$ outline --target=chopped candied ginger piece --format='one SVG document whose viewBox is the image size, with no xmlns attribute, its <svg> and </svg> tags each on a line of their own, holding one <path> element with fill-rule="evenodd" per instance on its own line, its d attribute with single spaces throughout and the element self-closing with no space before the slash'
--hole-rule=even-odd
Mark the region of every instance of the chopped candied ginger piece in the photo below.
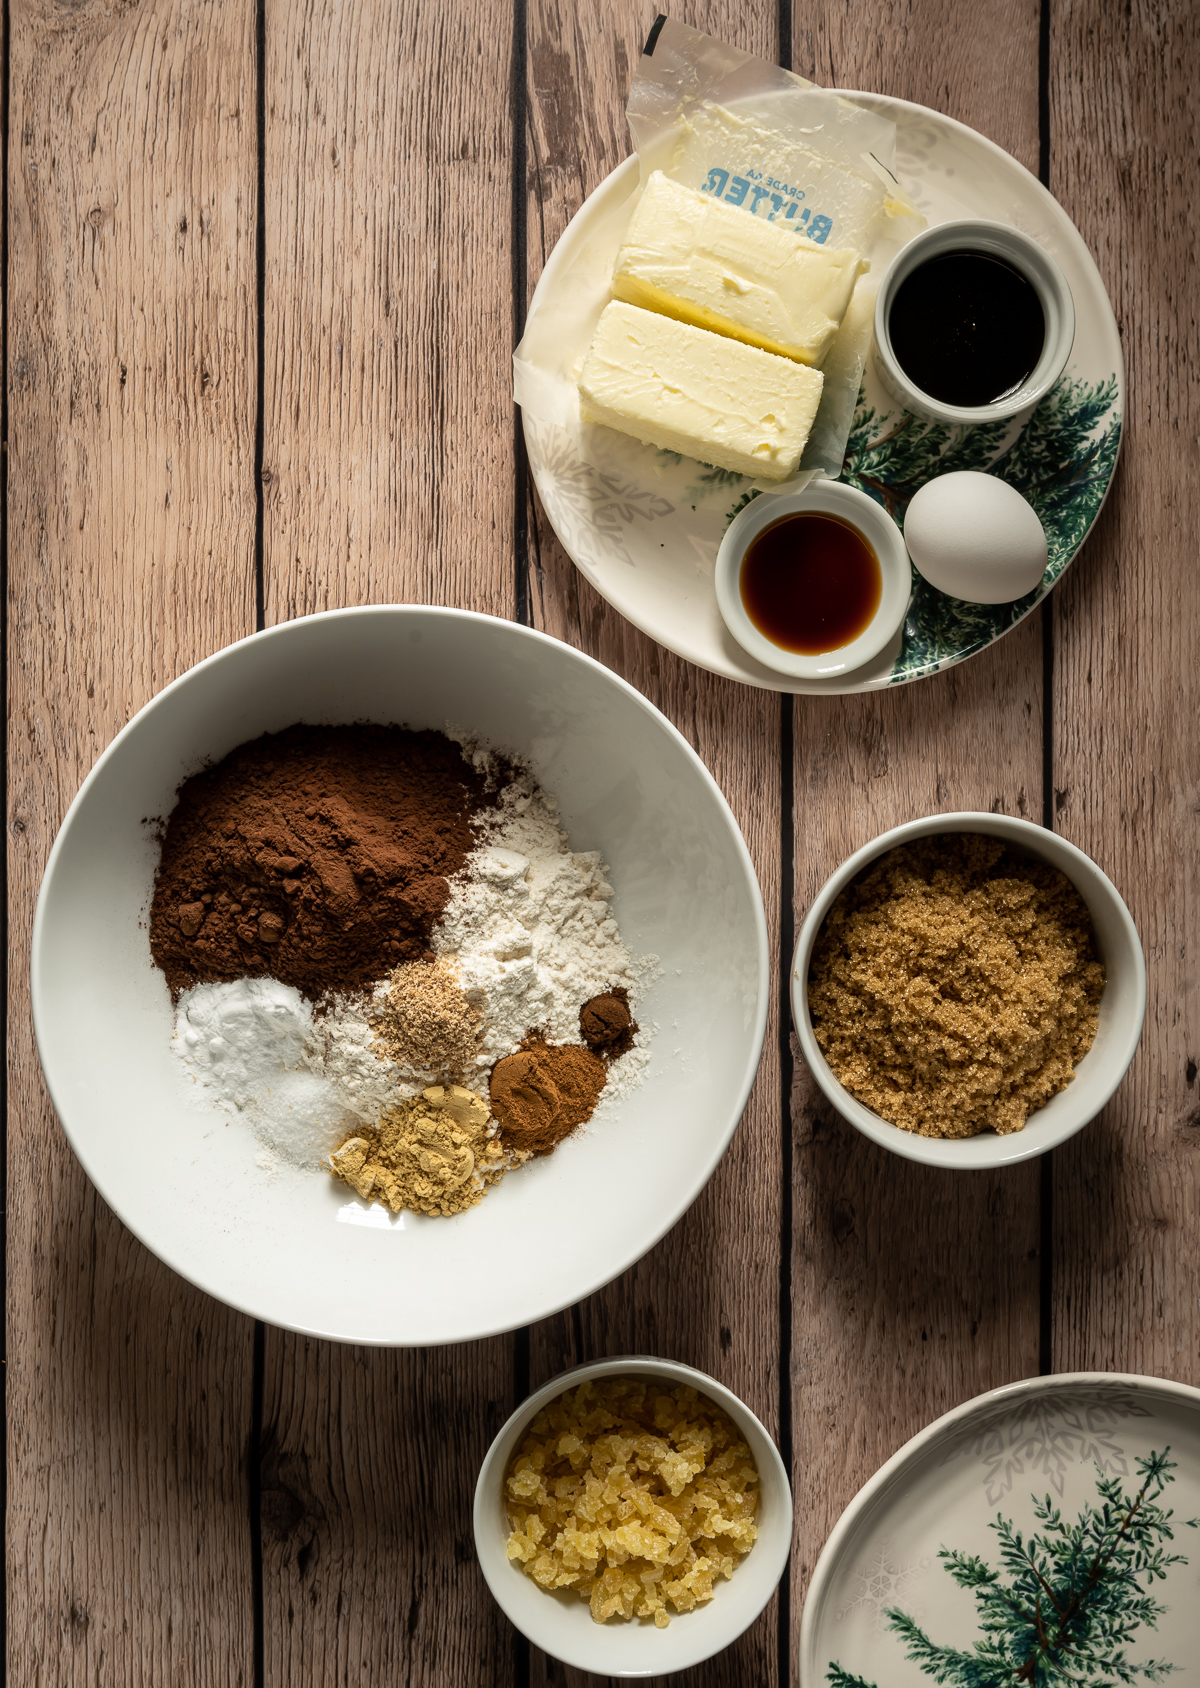
<svg viewBox="0 0 1200 1688">
<path fill-rule="evenodd" d="M 585 1382 L 538 1412 L 505 1476 L 505 1496 L 509 1520 L 508 1556 L 545 1589 L 571 1588 L 589 1604 L 594 1621 L 649 1619 L 660 1629 L 670 1623 L 670 1610 L 689 1611 L 713 1598 L 716 1580 L 730 1576 L 755 1543 L 759 1478 L 749 1449 L 730 1419 L 690 1387 L 619 1378 Z"/>
<path fill-rule="evenodd" d="M 515 1500 L 545 1499 L 545 1491 L 541 1476 L 526 1460 L 522 1460 L 515 1471 L 510 1474 L 507 1480 L 508 1494 Z"/>
</svg>

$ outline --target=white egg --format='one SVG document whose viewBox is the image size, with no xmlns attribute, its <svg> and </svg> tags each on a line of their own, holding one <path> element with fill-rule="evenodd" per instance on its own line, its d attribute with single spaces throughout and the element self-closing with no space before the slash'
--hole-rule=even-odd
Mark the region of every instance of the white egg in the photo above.
<svg viewBox="0 0 1200 1688">
<path fill-rule="evenodd" d="M 981 603 L 1005 603 L 1024 596 L 1040 583 L 1047 565 L 1047 543 L 1042 524 L 1029 502 L 1016 490 L 994 476 L 976 471 L 955 471 L 936 478 L 919 489 L 907 508 L 903 533 L 913 563 L 924 578 L 937 589 L 959 599 Z"/>
</svg>

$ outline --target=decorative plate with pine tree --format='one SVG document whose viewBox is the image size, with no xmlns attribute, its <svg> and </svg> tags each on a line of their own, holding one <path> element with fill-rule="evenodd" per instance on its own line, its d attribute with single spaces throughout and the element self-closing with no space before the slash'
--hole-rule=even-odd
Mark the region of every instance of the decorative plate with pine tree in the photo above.
<svg viewBox="0 0 1200 1688">
<path fill-rule="evenodd" d="M 754 493 L 744 478 L 640 445 L 608 430 L 603 466 L 583 460 L 570 428 L 525 409 L 523 419 L 530 466 L 544 510 L 569 555 L 598 591 L 626 618 L 668 648 L 703 668 L 766 689 L 800 692 L 861 692 L 922 678 L 982 651 L 1026 616 L 1056 583 L 1075 556 L 1100 511 L 1116 468 L 1124 410 L 1122 353 L 1116 322 L 1097 268 L 1080 235 L 1058 203 L 1019 163 L 978 133 L 921 106 L 876 95 L 851 94 L 897 124 L 897 168 L 903 188 L 933 224 L 971 215 L 1011 222 L 1052 252 L 1073 290 L 1077 333 L 1070 362 L 1056 387 L 1030 415 L 1014 422 L 967 429 L 922 422 L 888 399 L 868 361 L 844 461 L 843 476 L 881 502 L 901 524 L 915 490 L 938 474 L 968 467 L 992 473 L 1016 486 L 1035 506 L 1048 536 L 1049 564 L 1039 589 L 1010 605 L 971 605 L 939 593 L 914 573 L 914 596 L 902 633 L 874 663 L 852 675 L 828 681 L 793 681 L 757 663 L 733 641 L 718 612 L 713 585 L 715 554 L 728 522 Z M 585 203 L 551 254 L 531 308 L 563 300 L 564 359 L 584 355 L 594 318 L 577 303 L 591 287 L 603 299 L 624 224 L 622 212 L 638 181 L 635 157 L 619 167 Z"/>
<path fill-rule="evenodd" d="M 801 1624 L 800 1688 L 1016 1688 L 1114 1688 L 1128 1684 L 1200 1680 L 1200 1391 L 1172 1382 L 1111 1374 L 1073 1374 L 1028 1380 L 968 1402 L 915 1437 L 864 1488 L 839 1520 L 815 1569 Z"/>
</svg>

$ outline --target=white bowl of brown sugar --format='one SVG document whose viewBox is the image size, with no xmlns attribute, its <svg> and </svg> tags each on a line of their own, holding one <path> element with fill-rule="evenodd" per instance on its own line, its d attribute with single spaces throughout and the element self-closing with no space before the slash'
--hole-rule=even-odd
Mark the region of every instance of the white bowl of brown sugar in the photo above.
<svg viewBox="0 0 1200 1688">
<path fill-rule="evenodd" d="M 866 1137 L 907 1158 L 946 1168 L 980 1169 L 1010 1164 L 1041 1154 L 1083 1129 L 1111 1098 L 1133 1059 L 1142 1030 L 1147 994 L 1145 961 L 1134 921 L 1112 882 L 1081 850 L 1038 825 L 1002 815 L 971 812 L 932 816 L 889 831 L 859 850 L 827 881 L 802 922 L 791 980 L 793 1015 L 804 1060 L 830 1104 Z"/>
</svg>

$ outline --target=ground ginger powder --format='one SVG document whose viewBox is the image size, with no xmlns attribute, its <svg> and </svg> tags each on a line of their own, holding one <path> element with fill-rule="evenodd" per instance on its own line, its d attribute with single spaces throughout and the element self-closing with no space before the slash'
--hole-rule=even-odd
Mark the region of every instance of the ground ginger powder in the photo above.
<svg viewBox="0 0 1200 1688">
<path fill-rule="evenodd" d="M 381 1201 L 394 1212 L 410 1210 L 432 1216 L 450 1216 L 464 1211 L 481 1199 L 487 1188 L 508 1170 L 510 1162 L 497 1140 L 488 1136 L 489 1107 L 477 1094 L 458 1085 L 428 1087 L 417 1097 L 401 1102 L 383 1115 L 376 1128 L 349 1137 L 330 1157 L 330 1169 L 364 1200 Z"/>
<path fill-rule="evenodd" d="M 759 1476 L 748 1446 L 729 1417 L 691 1388 L 632 1378 L 600 1378 L 568 1391 L 535 1415 L 505 1475 L 505 1502 L 511 1528 L 506 1553 L 545 1590 L 572 1589 L 589 1602 L 594 1621 L 650 1617 L 660 1629 L 669 1623 L 668 1605 L 683 1613 L 712 1599 L 717 1578 L 730 1576 L 756 1540 Z"/>
<path fill-rule="evenodd" d="M 1028 1116 L 1067 1086 L 1095 1037 L 1106 974 L 1096 954 L 1087 906 L 1067 877 L 1046 863 L 1016 856 L 996 837 L 955 833 L 916 840 L 887 853 L 836 899 L 817 937 L 809 973 L 808 997 L 814 1035 L 838 1081 L 871 1111 L 900 1128 L 929 1137 L 968 1137 L 989 1129 L 1003 1135 L 1022 1129 Z"/>
</svg>

